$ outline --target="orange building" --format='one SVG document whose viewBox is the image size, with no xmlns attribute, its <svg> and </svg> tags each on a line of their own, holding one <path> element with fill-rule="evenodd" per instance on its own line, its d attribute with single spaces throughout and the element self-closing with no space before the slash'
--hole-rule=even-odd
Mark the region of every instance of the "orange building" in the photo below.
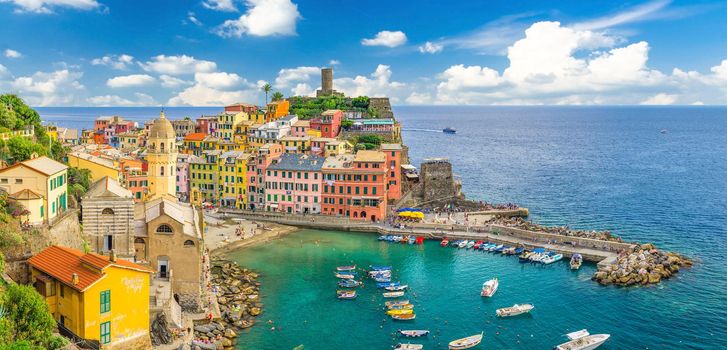
<svg viewBox="0 0 727 350">
<path fill-rule="evenodd" d="M 401 144 L 381 144 L 381 151 L 386 155 L 387 179 L 387 192 L 388 200 L 397 200 L 401 198 L 401 155 L 402 149 Z"/>
<path fill-rule="evenodd" d="M 273 121 L 278 119 L 289 114 L 289 107 L 290 105 L 288 100 L 278 100 L 280 101 L 275 101 L 268 103 L 267 107 L 266 118 L 265 122 Z"/>
<path fill-rule="evenodd" d="M 386 217 L 387 199 L 387 178 L 386 155 L 379 151 L 360 151 L 354 155 L 346 154 L 328 157 L 322 167 L 323 178 L 322 205 L 322 214 L 347 217 L 356 220 L 366 220 L 377 221 L 382 220 Z"/>
<path fill-rule="evenodd" d="M 145 162 L 138 159 L 132 159 L 122 158 L 119 162 L 121 173 L 121 182 L 133 195 L 134 201 L 138 203 L 146 199 L 148 181 L 148 177 L 145 168 Z"/>
</svg>

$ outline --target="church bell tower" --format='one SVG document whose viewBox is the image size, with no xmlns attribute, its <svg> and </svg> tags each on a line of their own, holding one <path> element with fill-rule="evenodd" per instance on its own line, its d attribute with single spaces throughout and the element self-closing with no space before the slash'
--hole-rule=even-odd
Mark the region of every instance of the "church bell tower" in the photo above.
<svg viewBox="0 0 727 350">
<path fill-rule="evenodd" d="M 148 183 L 149 199 L 160 197 L 169 196 L 176 198 L 176 165 L 178 153 L 176 143 L 176 134 L 170 121 L 167 119 L 162 111 L 159 118 L 155 120 L 149 131 L 147 143 Z"/>
</svg>

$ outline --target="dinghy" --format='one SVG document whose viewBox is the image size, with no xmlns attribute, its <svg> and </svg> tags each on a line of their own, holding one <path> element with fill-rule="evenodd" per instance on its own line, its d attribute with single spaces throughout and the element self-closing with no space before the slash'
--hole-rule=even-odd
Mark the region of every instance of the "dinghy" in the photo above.
<svg viewBox="0 0 727 350">
<path fill-rule="evenodd" d="M 463 240 L 458 244 L 458 248 L 462 248 L 466 247 L 466 245 L 470 242 L 467 240 Z"/>
<path fill-rule="evenodd" d="M 401 284 L 398 282 L 378 282 L 380 283 L 376 283 L 377 287 L 378 288 L 382 288 L 399 286 Z"/>
<path fill-rule="evenodd" d="M 566 334 L 566 337 L 571 340 L 557 346 L 552 350 L 592 350 L 597 348 L 610 338 L 610 334 L 598 334 L 590 335 L 586 329 Z"/>
<path fill-rule="evenodd" d="M 339 299 L 355 299 L 357 295 L 356 291 L 350 290 L 339 290 L 336 292 L 338 300 Z"/>
<path fill-rule="evenodd" d="M 529 261 L 529 257 L 535 253 L 528 251 L 523 251 L 519 256 L 519 261 L 522 262 L 527 262 Z"/>
<path fill-rule="evenodd" d="M 455 340 L 449 343 L 449 349 L 452 350 L 468 349 L 478 345 L 482 340 L 483 336 L 483 332 L 478 335 L 474 335 L 467 337 Z"/>
<path fill-rule="evenodd" d="M 395 320 L 412 320 L 416 318 L 416 315 L 413 313 L 409 314 L 405 314 L 395 315 L 391 315 L 391 318 Z"/>
<path fill-rule="evenodd" d="M 449 240 L 446 238 L 445 238 L 441 241 L 440 246 L 445 247 L 449 244 Z"/>
<path fill-rule="evenodd" d="M 577 253 L 575 254 L 574 254 L 570 260 L 570 268 L 573 270 L 577 270 L 581 267 L 583 260 L 582 255 Z"/>
<path fill-rule="evenodd" d="M 385 312 L 389 315 L 400 315 L 411 314 L 414 312 L 413 309 L 397 309 L 395 310 L 389 310 Z"/>
<path fill-rule="evenodd" d="M 383 288 L 387 290 L 390 291 L 401 291 L 405 290 L 408 286 L 409 285 L 398 285 L 394 286 L 388 286 Z"/>
<path fill-rule="evenodd" d="M 405 292 L 401 291 L 396 291 L 398 292 L 385 292 L 383 293 L 383 297 L 388 298 L 392 298 L 401 297 L 405 295 Z"/>
<path fill-rule="evenodd" d="M 480 240 L 476 242 L 473 247 L 474 250 L 478 250 L 483 243 L 484 242 Z"/>
<path fill-rule="evenodd" d="M 356 277 L 355 274 L 347 273 L 335 273 L 335 277 L 336 277 L 340 279 L 353 279 Z"/>
<path fill-rule="evenodd" d="M 370 266 L 371 270 L 376 271 L 389 271 L 393 268 L 390 266 L 380 266 L 372 265 Z"/>
<path fill-rule="evenodd" d="M 338 286 L 340 287 L 347 288 L 353 288 L 358 287 L 361 283 L 361 282 L 350 279 L 346 279 L 338 282 Z"/>
<path fill-rule="evenodd" d="M 356 265 L 351 265 L 349 266 L 339 266 L 335 269 L 338 271 L 351 271 L 356 269 Z"/>
<path fill-rule="evenodd" d="M 409 304 L 401 304 L 397 305 L 387 306 L 387 309 L 392 310 L 398 310 L 413 309 L 414 306 L 415 305 L 407 303 Z"/>
<path fill-rule="evenodd" d="M 516 316 L 521 314 L 528 313 L 535 307 L 530 304 L 524 304 L 520 305 L 516 303 L 514 306 L 497 309 L 496 312 L 497 316 L 501 317 L 505 317 Z"/>
<path fill-rule="evenodd" d="M 426 336 L 430 333 L 429 330 L 398 330 L 398 333 L 404 336 L 409 337 L 419 337 Z"/>
<path fill-rule="evenodd" d="M 495 278 L 485 282 L 482 287 L 481 294 L 481 296 L 486 297 L 492 297 L 495 293 L 497 290 L 499 286 L 499 282 L 497 278 Z"/>
<path fill-rule="evenodd" d="M 472 240 L 468 242 L 466 246 L 467 249 L 473 248 L 474 244 L 475 246 L 475 242 L 476 241 Z"/>
<path fill-rule="evenodd" d="M 558 261 L 562 259 L 564 255 L 557 253 L 552 252 L 540 260 L 544 264 L 550 264 Z"/>
<path fill-rule="evenodd" d="M 400 305 L 404 305 L 409 304 L 409 300 L 402 300 L 398 301 L 389 301 L 385 302 L 385 306 L 388 307 L 390 307 Z"/>
<path fill-rule="evenodd" d="M 423 349 L 423 345 L 419 344 L 409 344 L 411 343 L 406 344 L 398 343 L 394 348 L 394 350 L 419 350 Z"/>
</svg>

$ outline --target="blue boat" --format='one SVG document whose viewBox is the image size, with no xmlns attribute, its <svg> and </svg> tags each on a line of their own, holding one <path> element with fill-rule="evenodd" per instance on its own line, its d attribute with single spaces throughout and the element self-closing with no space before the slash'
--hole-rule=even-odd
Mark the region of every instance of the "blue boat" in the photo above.
<svg viewBox="0 0 727 350">
<path fill-rule="evenodd" d="M 389 276 L 383 276 L 381 277 L 373 277 L 374 281 L 382 283 L 391 282 L 391 277 Z"/>
<path fill-rule="evenodd" d="M 338 286 L 345 288 L 354 288 L 360 285 L 362 283 L 354 280 L 348 279 L 347 280 L 343 280 L 338 282 Z"/>
<path fill-rule="evenodd" d="M 457 130 L 453 128 L 449 127 L 443 129 L 443 133 L 452 134 L 456 134 Z"/>
<path fill-rule="evenodd" d="M 518 255 L 522 253 L 525 249 L 526 248 L 520 247 L 516 249 L 515 248 L 514 255 Z"/>
<path fill-rule="evenodd" d="M 376 283 L 377 288 L 396 287 L 400 286 L 400 282 L 378 282 L 380 283 Z"/>
<path fill-rule="evenodd" d="M 496 252 L 501 252 L 501 253 L 505 251 L 507 249 L 512 248 L 509 246 L 502 246 L 504 247 L 500 247 L 499 249 L 496 249 Z"/>
<path fill-rule="evenodd" d="M 389 271 L 393 268 L 390 266 L 384 266 L 370 265 L 371 270 L 376 271 Z"/>
</svg>

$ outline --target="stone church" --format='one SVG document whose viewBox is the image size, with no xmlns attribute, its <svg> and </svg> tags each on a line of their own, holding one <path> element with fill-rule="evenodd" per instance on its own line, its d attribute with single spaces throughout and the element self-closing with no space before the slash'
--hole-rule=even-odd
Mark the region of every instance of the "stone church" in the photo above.
<svg viewBox="0 0 727 350">
<path fill-rule="evenodd" d="M 192 205 L 180 202 L 176 197 L 176 162 L 178 153 L 175 140 L 176 134 L 170 121 L 161 113 L 159 118 L 154 121 L 150 128 L 147 140 L 146 159 L 148 166 L 148 199 L 141 203 L 133 205 L 133 198 L 129 198 L 112 183 L 104 184 L 100 179 L 83 199 L 84 232 L 94 239 L 92 249 L 102 252 L 106 249 L 114 249 L 124 253 L 139 263 L 146 264 L 156 271 L 155 279 L 169 281 L 175 299 L 185 311 L 197 312 L 202 309 L 202 298 L 205 282 L 202 260 L 204 254 L 203 229 L 204 222 L 201 212 Z M 133 211 L 128 211 L 129 200 L 133 206 Z M 89 222 L 85 221 L 88 216 Z"/>
</svg>

